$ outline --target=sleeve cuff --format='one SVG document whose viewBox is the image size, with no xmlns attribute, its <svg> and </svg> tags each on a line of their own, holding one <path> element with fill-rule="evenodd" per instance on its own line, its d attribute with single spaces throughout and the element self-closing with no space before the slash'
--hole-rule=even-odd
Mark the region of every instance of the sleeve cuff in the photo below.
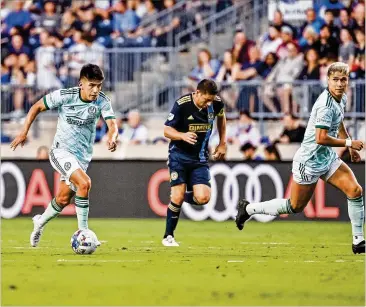
<svg viewBox="0 0 366 307">
<path fill-rule="evenodd" d="M 329 130 L 330 128 L 330 127 L 322 125 L 316 125 L 315 127 L 317 128 Z"/>
<path fill-rule="evenodd" d="M 115 116 L 108 116 L 104 118 L 104 120 L 113 119 L 115 119 Z"/>
<path fill-rule="evenodd" d="M 49 110 L 50 109 L 48 105 L 46 100 L 46 96 L 44 96 L 43 99 L 44 104 L 47 110 Z"/>
</svg>

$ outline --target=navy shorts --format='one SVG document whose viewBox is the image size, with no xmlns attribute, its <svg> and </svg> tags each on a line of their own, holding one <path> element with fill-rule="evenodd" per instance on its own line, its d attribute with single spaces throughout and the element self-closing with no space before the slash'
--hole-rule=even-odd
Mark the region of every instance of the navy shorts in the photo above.
<svg viewBox="0 0 366 307">
<path fill-rule="evenodd" d="M 202 184 L 206 185 L 210 187 L 210 180 L 211 178 L 208 163 L 206 162 L 201 162 L 197 159 L 193 159 L 188 156 L 178 152 L 169 152 L 168 164 L 170 176 L 170 183 L 171 187 L 184 183 L 187 184 L 187 190 L 192 190 L 193 185 Z"/>
</svg>

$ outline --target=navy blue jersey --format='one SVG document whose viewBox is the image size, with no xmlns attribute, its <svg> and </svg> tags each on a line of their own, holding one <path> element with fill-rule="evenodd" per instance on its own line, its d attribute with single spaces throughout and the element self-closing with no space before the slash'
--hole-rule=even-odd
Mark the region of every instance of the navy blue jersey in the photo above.
<svg viewBox="0 0 366 307">
<path fill-rule="evenodd" d="M 208 143 L 212 130 L 214 121 L 216 116 L 224 116 L 224 104 L 220 97 L 216 96 L 213 102 L 205 108 L 199 109 L 194 103 L 192 93 L 183 96 L 175 101 L 174 105 L 164 125 L 175 128 L 178 132 L 193 132 L 197 134 L 197 141 L 195 145 L 188 144 L 188 142 L 171 140 L 169 147 L 169 152 L 176 150 L 185 154 L 196 160 L 203 161 L 208 161 Z"/>
</svg>

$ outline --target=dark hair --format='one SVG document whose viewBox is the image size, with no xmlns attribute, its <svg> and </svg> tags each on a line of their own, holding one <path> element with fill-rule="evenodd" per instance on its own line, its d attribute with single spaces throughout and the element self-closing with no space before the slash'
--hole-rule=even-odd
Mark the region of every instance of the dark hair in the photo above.
<svg viewBox="0 0 366 307">
<path fill-rule="evenodd" d="M 240 147 L 240 151 L 243 152 L 244 152 L 251 149 L 254 150 L 255 150 L 258 148 L 252 144 L 253 143 L 248 142 L 244 144 Z"/>
<path fill-rule="evenodd" d="M 96 80 L 100 81 L 104 80 L 104 74 L 100 67 L 98 65 L 90 64 L 90 63 L 85 65 L 81 68 L 80 75 L 80 79 L 85 78 L 89 80 Z"/>
<path fill-rule="evenodd" d="M 197 90 L 198 90 L 204 94 L 215 95 L 219 94 L 218 93 L 218 88 L 216 84 L 213 80 L 208 79 L 204 79 L 200 81 L 197 86 Z"/>
<path fill-rule="evenodd" d="M 270 145 L 266 147 L 265 148 L 265 149 L 268 153 L 273 154 L 275 154 L 277 160 L 280 161 L 281 161 L 281 158 L 279 153 L 275 145 Z"/>
<path fill-rule="evenodd" d="M 325 15 L 327 13 L 331 13 L 334 17 L 334 13 L 332 9 L 326 9 L 325 11 Z"/>
</svg>

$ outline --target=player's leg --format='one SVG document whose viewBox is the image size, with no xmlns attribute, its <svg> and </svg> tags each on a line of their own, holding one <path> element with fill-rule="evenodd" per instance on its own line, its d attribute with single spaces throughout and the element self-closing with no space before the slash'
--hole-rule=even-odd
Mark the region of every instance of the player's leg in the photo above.
<svg viewBox="0 0 366 307">
<path fill-rule="evenodd" d="M 240 230 L 244 229 L 244 224 L 253 214 L 264 214 L 276 216 L 282 214 L 294 214 L 302 211 L 306 207 L 314 192 L 318 178 L 318 177 L 311 174 L 302 164 L 294 162 L 293 167 L 293 175 L 294 180 L 291 187 L 291 195 L 290 199 L 286 199 L 280 198 L 258 203 L 250 203 L 244 199 L 240 200 L 238 204 L 238 213 L 235 221 L 238 228 Z"/>
<path fill-rule="evenodd" d="M 81 168 L 77 168 L 72 174 L 69 179 L 75 186 L 77 190 L 75 198 L 75 202 L 77 218 L 78 222 L 78 228 L 83 230 L 88 229 L 88 225 L 89 203 L 89 194 L 91 187 L 91 179 Z"/>
<path fill-rule="evenodd" d="M 350 168 L 343 162 L 339 162 L 340 164 L 338 168 L 331 174 L 328 172 L 327 176 L 325 176 L 325 180 L 329 183 L 343 192 L 347 196 L 348 210 L 349 217 L 352 225 L 352 229 L 353 241 L 352 248 L 354 253 L 365 253 L 364 225 L 364 208 L 363 191 L 354 174 Z"/>
<path fill-rule="evenodd" d="M 56 197 L 52 199 L 48 206 L 42 215 L 37 215 L 33 217 L 34 228 L 32 232 L 30 238 L 30 242 L 33 247 L 35 247 L 38 245 L 45 226 L 48 222 L 59 215 L 64 207 L 68 205 L 75 193 L 65 182 L 61 180 L 58 192 Z"/>
<path fill-rule="evenodd" d="M 208 203 L 210 199 L 211 195 L 210 175 L 209 166 L 205 164 L 200 163 L 197 167 L 194 167 L 191 171 L 189 175 L 187 186 L 193 186 L 191 194 L 187 191 L 185 195 L 184 201 L 191 204 L 198 205 L 204 205 Z"/>
</svg>

